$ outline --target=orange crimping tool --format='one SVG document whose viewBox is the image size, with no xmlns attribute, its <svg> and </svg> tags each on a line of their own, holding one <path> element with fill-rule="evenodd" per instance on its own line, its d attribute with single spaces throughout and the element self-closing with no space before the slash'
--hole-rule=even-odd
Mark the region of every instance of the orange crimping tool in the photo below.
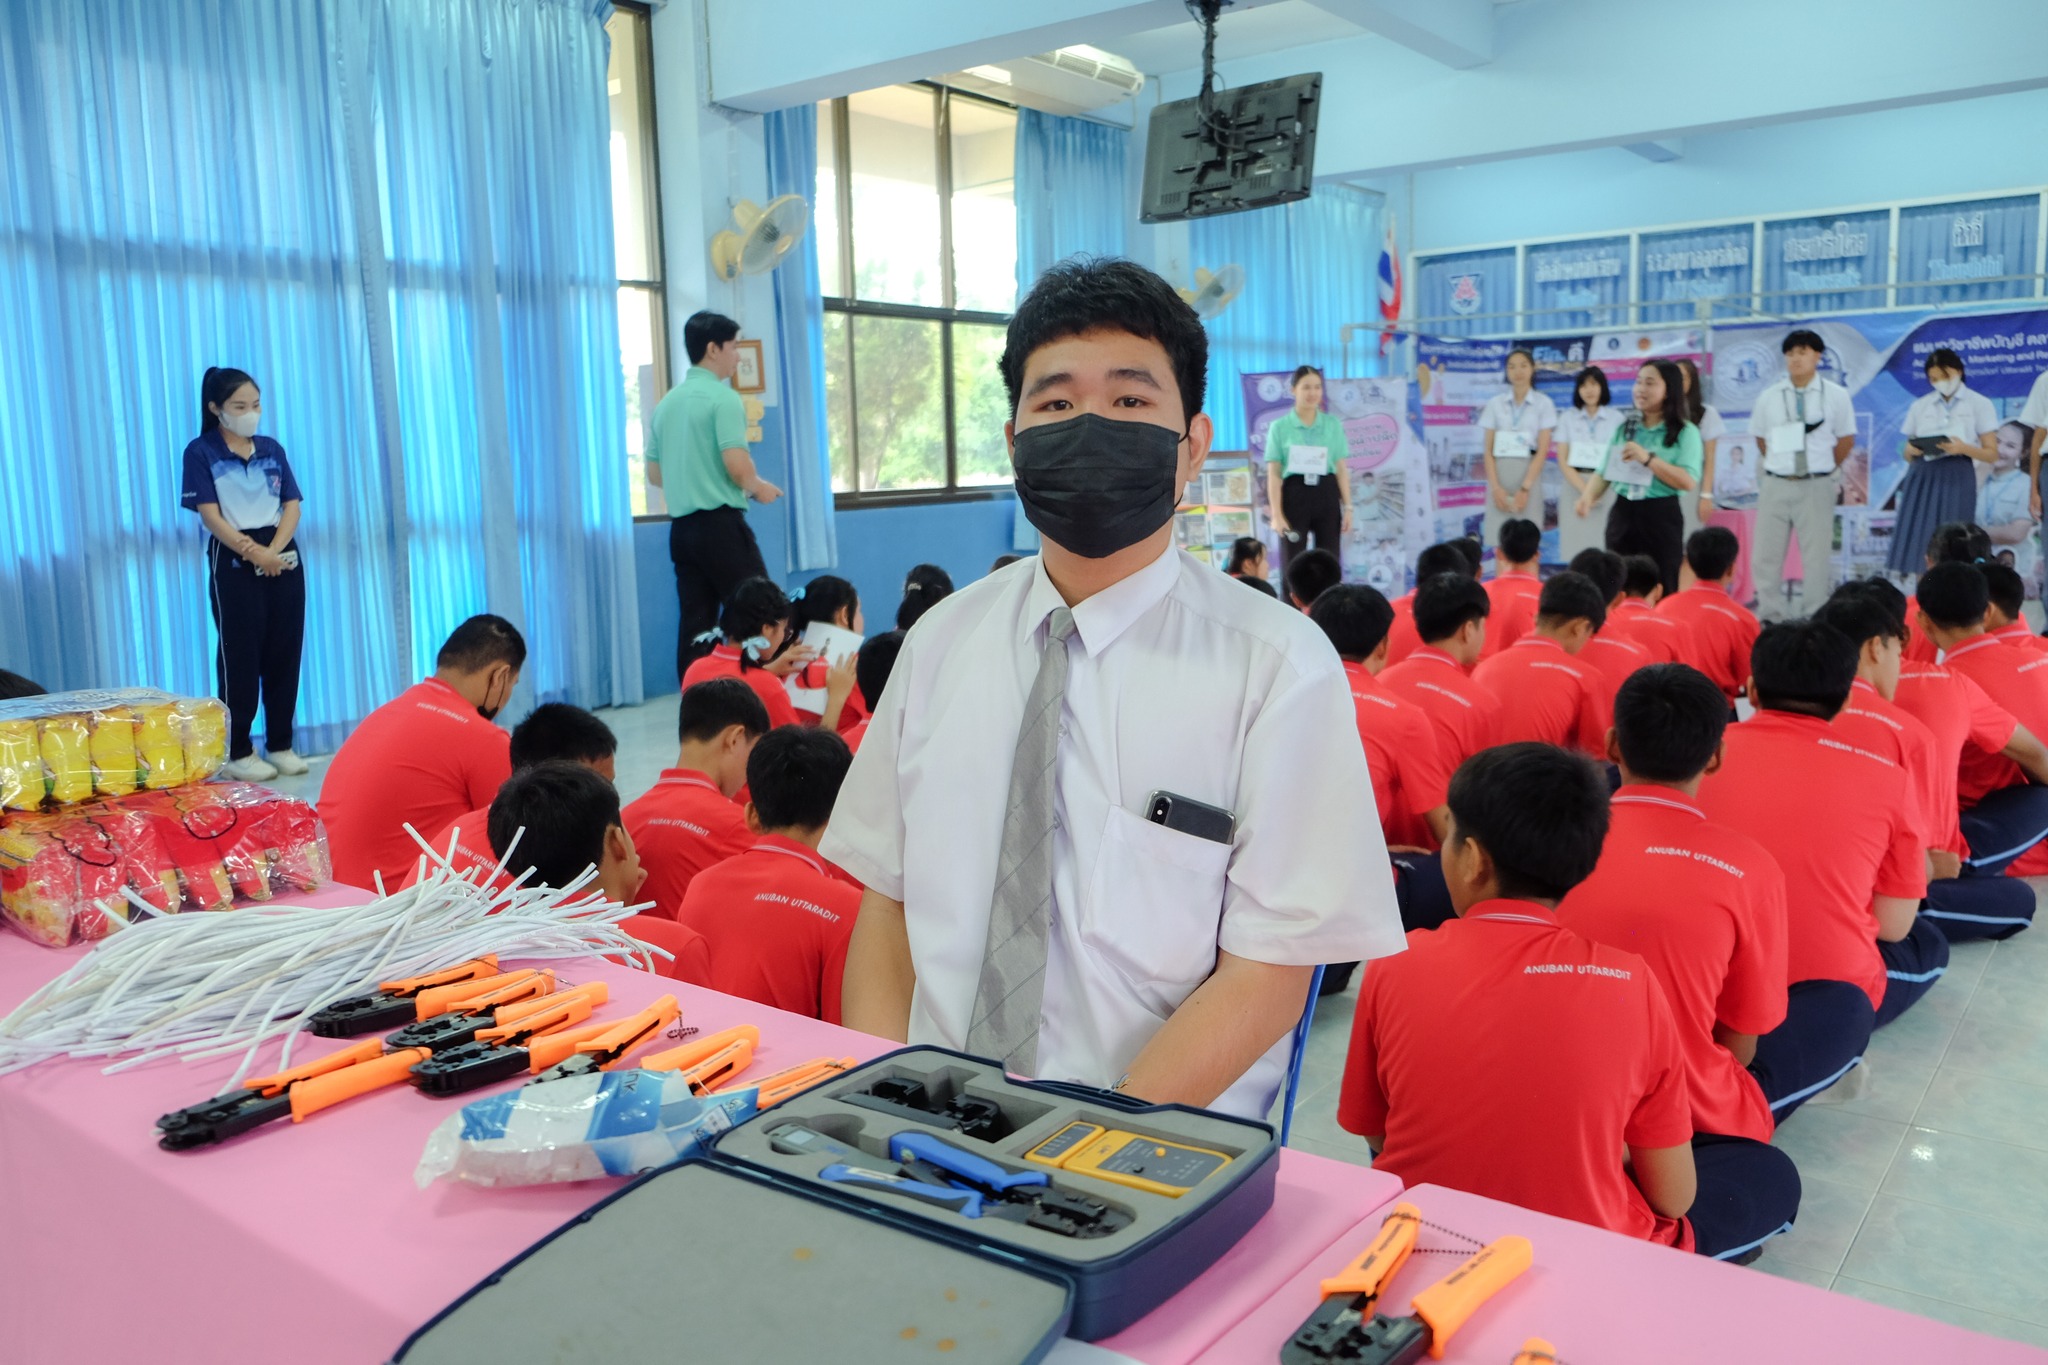
<svg viewBox="0 0 2048 1365">
<path fill-rule="evenodd" d="M 430 1056 L 412 1069 L 413 1084 L 426 1093 L 442 1097 L 459 1094 L 527 1072 L 540 1073 L 574 1055 L 580 1046 L 632 1026 L 648 1028 L 648 1036 L 673 1022 L 680 1012 L 677 1000 L 670 994 L 629 1020 L 564 1027 L 568 1020 L 526 1019 L 480 1031 L 475 1040 Z M 579 1017 L 588 1018 L 587 1005 Z"/>
<path fill-rule="evenodd" d="M 417 1013 L 416 998 L 421 992 L 437 987 L 464 982 L 475 982 L 498 973 L 496 955 L 488 955 L 444 970 L 407 979 L 382 982 L 375 993 L 340 1000 L 318 1011 L 310 1021 L 310 1032 L 320 1037 L 349 1037 L 392 1029 L 429 1015 Z"/>
<path fill-rule="evenodd" d="M 382 1039 L 371 1039 L 307 1064 L 270 1076 L 249 1080 L 241 1091 L 159 1117 L 159 1145 L 168 1150 L 186 1150 L 223 1141 L 271 1121 L 288 1116 L 295 1122 L 358 1095 L 403 1081 L 411 1067 L 431 1055 L 424 1047 L 386 1053 Z"/>
</svg>

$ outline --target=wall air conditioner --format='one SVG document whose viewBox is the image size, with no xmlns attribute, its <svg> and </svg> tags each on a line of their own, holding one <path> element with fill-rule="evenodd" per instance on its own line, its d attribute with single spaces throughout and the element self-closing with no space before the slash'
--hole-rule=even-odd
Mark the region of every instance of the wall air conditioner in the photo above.
<svg viewBox="0 0 2048 1365">
<path fill-rule="evenodd" d="M 1049 113 L 1113 118 L 1126 123 L 1132 121 L 1127 101 L 1143 87 L 1146 77 L 1124 58 L 1097 48 L 1079 45 L 1002 63 L 977 66 L 940 77 L 940 83 Z"/>
</svg>

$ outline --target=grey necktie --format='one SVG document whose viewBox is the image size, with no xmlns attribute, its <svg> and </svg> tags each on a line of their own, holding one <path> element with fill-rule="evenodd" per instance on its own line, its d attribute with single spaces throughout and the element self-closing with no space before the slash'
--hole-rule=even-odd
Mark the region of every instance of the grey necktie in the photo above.
<svg viewBox="0 0 2048 1365">
<path fill-rule="evenodd" d="M 1047 644 L 1026 703 L 1015 753 L 983 962 L 966 1048 L 977 1055 L 1001 1059 L 1012 1073 L 1030 1075 L 1035 1069 L 1051 916 L 1055 762 L 1068 672 L 1067 641 L 1076 629 L 1071 611 L 1061 606 L 1051 613 Z"/>
</svg>

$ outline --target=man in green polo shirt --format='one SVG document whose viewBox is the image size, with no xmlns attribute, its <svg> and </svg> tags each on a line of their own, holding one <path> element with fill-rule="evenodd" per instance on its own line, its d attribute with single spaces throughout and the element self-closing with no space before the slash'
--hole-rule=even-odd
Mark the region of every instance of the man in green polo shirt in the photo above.
<svg viewBox="0 0 2048 1365">
<path fill-rule="evenodd" d="M 654 411 L 646 460 L 647 480 L 663 491 L 671 522 L 670 547 L 681 611 L 677 678 L 703 650 L 692 642 L 716 625 L 723 602 L 738 582 L 767 574 L 758 545 L 744 515 L 748 497 L 767 505 L 782 496 L 780 488 L 760 477 L 747 450 L 745 406 L 729 383 L 739 364 L 738 323 L 723 315 L 701 310 L 684 323 L 684 342 L 691 365 L 683 381 L 664 396 Z"/>
</svg>

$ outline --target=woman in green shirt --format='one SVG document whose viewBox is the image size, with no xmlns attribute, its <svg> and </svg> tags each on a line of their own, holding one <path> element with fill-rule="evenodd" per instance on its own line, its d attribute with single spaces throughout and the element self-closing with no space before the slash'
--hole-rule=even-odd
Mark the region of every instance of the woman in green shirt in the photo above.
<svg viewBox="0 0 2048 1365">
<path fill-rule="evenodd" d="M 1335 416 L 1322 410 L 1324 383 L 1320 370 L 1304 364 L 1295 371 L 1291 383 L 1295 408 L 1271 422 L 1266 435 L 1266 483 L 1271 523 L 1280 537 L 1280 566 L 1283 577 L 1294 556 L 1310 548 L 1322 548 L 1341 558 L 1341 537 L 1350 530 L 1352 516 L 1348 470 L 1343 462 L 1349 450 L 1342 424 Z"/>
<path fill-rule="evenodd" d="M 1635 414 L 1623 423 L 1611 440 L 1607 462 L 1579 496 L 1578 515 L 1585 516 L 1611 485 L 1618 495 L 1609 513 L 1605 534 L 1607 548 L 1620 555 L 1646 554 L 1657 561 L 1667 594 L 1675 592 L 1683 552 L 1684 524 L 1679 495 L 1697 489 L 1703 464 L 1703 450 L 1698 428 L 1690 421 L 1683 375 L 1674 361 L 1647 361 L 1636 376 L 1634 391 Z"/>
</svg>

